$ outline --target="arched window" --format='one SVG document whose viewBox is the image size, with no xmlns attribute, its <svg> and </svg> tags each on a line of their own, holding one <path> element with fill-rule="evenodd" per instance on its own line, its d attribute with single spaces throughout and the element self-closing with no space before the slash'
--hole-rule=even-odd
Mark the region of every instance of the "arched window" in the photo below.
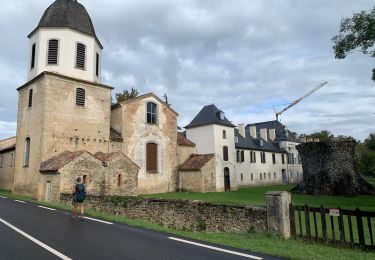
<svg viewBox="0 0 375 260">
<path fill-rule="evenodd" d="M 146 157 L 147 155 L 146 162 L 146 168 L 147 172 L 152 173 L 157 173 L 157 157 L 158 159 L 157 152 L 157 144 L 153 143 L 148 143 L 146 146 Z"/>
<path fill-rule="evenodd" d="M 32 70 L 35 66 L 35 60 L 36 50 L 36 46 L 35 42 L 32 46 L 31 53 L 31 62 L 30 67 Z"/>
<path fill-rule="evenodd" d="M 83 175 L 82 182 L 84 184 L 88 183 L 87 182 L 87 176 L 85 175 Z"/>
<path fill-rule="evenodd" d="M 24 155 L 24 161 L 23 165 L 24 167 L 28 167 L 29 166 L 30 152 L 30 139 L 28 136 L 25 140 Z"/>
<path fill-rule="evenodd" d="M 156 104 L 152 102 L 148 102 L 147 105 L 147 123 L 152 124 L 156 124 L 157 122 L 157 106 Z"/>
<path fill-rule="evenodd" d="M 59 41 L 56 39 L 50 39 L 48 43 L 48 56 L 47 61 L 48 65 L 57 65 L 58 63 L 58 59 L 59 45 Z"/>
<path fill-rule="evenodd" d="M 33 89 L 31 89 L 29 90 L 28 103 L 28 107 L 31 108 L 32 107 L 33 93 Z"/>
<path fill-rule="evenodd" d="M 85 90 L 81 88 L 77 88 L 76 91 L 76 106 L 80 106 L 84 107 L 85 105 Z"/>
<path fill-rule="evenodd" d="M 228 161 L 228 147 L 227 146 L 223 146 L 223 159 L 224 161 Z"/>
<path fill-rule="evenodd" d="M 81 43 L 77 43 L 76 48 L 76 68 L 83 69 L 85 69 L 86 51 L 86 47 L 85 45 Z"/>
<path fill-rule="evenodd" d="M 122 182 L 122 175 L 120 174 L 118 174 L 117 179 L 117 186 L 121 186 Z"/>
</svg>

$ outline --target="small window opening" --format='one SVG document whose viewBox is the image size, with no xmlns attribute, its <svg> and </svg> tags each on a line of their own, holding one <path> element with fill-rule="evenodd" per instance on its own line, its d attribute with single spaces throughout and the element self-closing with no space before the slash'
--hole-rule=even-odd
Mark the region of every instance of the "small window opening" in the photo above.
<svg viewBox="0 0 375 260">
<path fill-rule="evenodd" d="M 35 66 L 35 59 L 36 49 L 36 45 L 35 42 L 32 46 L 31 55 L 31 63 L 30 65 L 32 70 Z"/>
<path fill-rule="evenodd" d="M 82 180 L 83 184 L 86 184 L 87 182 L 87 176 L 85 175 L 84 174 Z"/>
<path fill-rule="evenodd" d="M 241 181 L 243 181 L 243 174 L 241 172 Z"/>
<path fill-rule="evenodd" d="M 99 77 L 99 66 L 100 58 L 98 53 L 96 53 L 96 76 Z"/>
<path fill-rule="evenodd" d="M 251 181 L 253 181 L 253 173 L 251 173 Z"/>
<path fill-rule="evenodd" d="M 226 136 L 226 131 L 224 129 L 222 132 L 223 139 L 224 139 L 228 138 Z"/>
<path fill-rule="evenodd" d="M 77 88 L 76 91 L 76 106 L 80 106 L 84 107 L 85 105 L 85 90 L 81 88 Z"/>
<path fill-rule="evenodd" d="M 3 162 L 3 154 L 0 158 L 0 168 L 2 168 Z"/>
<path fill-rule="evenodd" d="M 274 179 L 276 179 L 276 173 L 274 171 Z"/>
<path fill-rule="evenodd" d="M 223 146 L 223 159 L 224 161 L 228 161 L 228 147 L 227 146 Z"/>
<path fill-rule="evenodd" d="M 118 174 L 117 181 L 117 186 L 121 186 L 122 182 L 122 175 L 120 174 Z"/>
<path fill-rule="evenodd" d="M 10 167 L 13 167 L 13 163 L 14 157 L 13 153 L 11 153 Z"/>
<path fill-rule="evenodd" d="M 33 89 L 30 89 L 29 92 L 28 103 L 28 107 L 31 108 L 32 106 L 33 93 Z"/>
</svg>

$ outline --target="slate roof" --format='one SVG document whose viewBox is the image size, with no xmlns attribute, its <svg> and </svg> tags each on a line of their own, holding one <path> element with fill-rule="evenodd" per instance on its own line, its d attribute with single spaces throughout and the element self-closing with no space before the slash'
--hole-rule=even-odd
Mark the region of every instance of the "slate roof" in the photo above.
<svg viewBox="0 0 375 260">
<path fill-rule="evenodd" d="M 82 151 L 69 152 L 71 151 L 66 151 L 41 163 L 40 170 L 41 172 L 56 171 L 58 170 L 73 160 L 77 158 L 81 155 L 87 151 Z"/>
<path fill-rule="evenodd" d="M 269 130 L 269 129 L 275 129 L 275 141 L 291 141 L 298 142 L 297 135 L 297 134 L 293 132 L 288 130 L 283 124 L 276 120 L 272 121 L 261 122 L 252 124 L 245 125 L 245 129 L 246 137 L 250 136 L 250 129 L 251 125 L 256 127 L 257 137 L 261 136 L 260 135 L 260 129 L 264 129 L 265 128 Z M 269 135 L 269 131 L 268 132 L 268 137 Z"/>
<path fill-rule="evenodd" d="M 95 30 L 91 19 L 88 13 L 83 5 L 77 2 L 77 0 L 56 0 L 46 9 L 37 27 L 30 33 L 29 38 L 38 28 L 46 28 L 67 27 L 81 32 L 88 35 L 95 37 L 101 47 L 102 46 L 96 36 Z"/>
<path fill-rule="evenodd" d="M 177 144 L 180 146 L 187 146 L 194 147 L 197 145 L 188 139 L 186 137 L 183 133 L 177 133 Z"/>
<path fill-rule="evenodd" d="M 250 136 L 246 136 L 246 138 L 242 137 L 239 133 L 239 132 L 238 128 L 237 130 L 236 128 L 234 132 L 236 137 L 238 137 L 238 141 L 239 142 L 235 143 L 235 148 L 238 149 L 252 150 L 261 151 L 266 151 L 279 153 L 283 153 L 287 152 L 284 149 L 280 148 L 277 142 L 267 141 L 264 140 L 260 138 L 255 139 Z M 260 144 L 263 143 L 263 145 Z"/>
<path fill-rule="evenodd" d="M 190 157 L 190 158 L 181 165 L 180 165 L 179 169 L 182 170 L 199 170 L 211 160 L 214 156 L 214 154 L 204 154 L 202 155 L 196 154 L 191 156 Z"/>
<path fill-rule="evenodd" d="M 108 138 L 112 141 L 117 142 L 122 142 L 123 140 L 121 133 L 112 128 L 110 128 L 110 138 Z"/>
<path fill-rule="evenodd" d="M 221 120 L 219 115 L 222 111 L 217 108 L 213 103 L 212 105 L 204 106 L 201 110 L 195 117 L 185 128 L 189 128 L 206 125 L 215 124 L 232 127 L 236 127 L 224 116 L 224 120 Z"/>
</svg>

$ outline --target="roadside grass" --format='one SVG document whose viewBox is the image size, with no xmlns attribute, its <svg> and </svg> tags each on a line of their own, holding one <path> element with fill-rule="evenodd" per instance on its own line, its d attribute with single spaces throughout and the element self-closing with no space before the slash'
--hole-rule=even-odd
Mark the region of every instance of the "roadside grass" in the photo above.
<svg viewBox="0 0 375 260">
<path fill-rule="evenodd" d="M 370 259 L 375 259 L 375 252 L 367 251 L 363 251 L 356 249 L 338 248 L 317 243 L 298 240 L 285 239 L 270 233 L 257 233 L 253 232 L 243 233 L 225 233 L 221 232 L 213 233 L 194 232 L 178 230 L 161 226 L 147 221 L 142 220 L 130 219 L 125 216 L 106 214 L 106 213 L 88 210 L 85 215 L 109 221 L 117 222 L 153 230 L 172 234 L 184 237 L 242 249 L 257 252 L 293 259 L 331 259 L 335 260 Z M 45 202 L 39 202 L 32 198 L 26 196 L 14 195 L 9 191 L 0 190 L 0 195 L 5 196 L 9 198 L 23 200 L 31 203 L 38 204 L 64 210 L 71 210 L 70 206 Z"/>
<path fill-rule="evenodd" d="M 271 185 L 269 186 L 265 186 L 246 188 L 241 188 L 236 191 L 226 192 L 194 193 L 196 192 L 175 192 L 158 194 L 144 195 L 142 197 L 153 198 L 171 199 L 175 200 L 179 199 L 186 200 L 198 200 L 221 204 L 235 204 L 259 206 L 265 206 L 266 202 L 265 194 L 269 191 L 290 191 L 295 185 Z M 367 196 L 363 195 L 354 197 L 336 196 L 314 196 L 308 195 L 292 194 L 292 202 L 296 205 L 304 205 L 306 204 L 311 207 L 320 207 L 321 203 L 325 208 L 335 208 L 339 206 L 345 209 L 354 209 L 358 206 L 361 210 L 368 211 L 375 211 L 375 196 Z"/>
</svg>

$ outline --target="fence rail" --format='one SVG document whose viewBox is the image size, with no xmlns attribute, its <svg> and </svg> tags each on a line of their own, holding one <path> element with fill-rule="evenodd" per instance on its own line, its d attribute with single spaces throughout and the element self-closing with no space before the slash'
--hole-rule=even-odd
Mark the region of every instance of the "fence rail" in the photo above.
<svg viewBox="0 0 375 260">
<path fill-rule="evenodd" d="M 308 240 L 313 240 L 325 243 L 330 243 L 348 247 L 353 246 L 357 246 L 363 249 L 375 249 L 374 240 L 375 212 L 361 211 L 358 207 L 354 210 L 342 209 L 338 207 L 334 209 L 330 208 L 324 208 L 322 204 L 320 208 L 312 207 L 307 206 L 309 205 L 299 206 L 291 204 L 290 205 L 290 225 L 291 235 L 294 239 L 298 237 Z"/>
</svg>

